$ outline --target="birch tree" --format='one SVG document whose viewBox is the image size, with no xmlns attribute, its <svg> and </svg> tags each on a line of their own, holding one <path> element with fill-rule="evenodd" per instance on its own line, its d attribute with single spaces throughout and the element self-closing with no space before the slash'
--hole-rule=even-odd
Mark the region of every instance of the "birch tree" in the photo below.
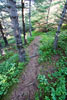
<svg viewBox="0 0 67 100">
<path fill-rule="evenodd" d="M 10 16 L 12 24 L 12 27 L 14 31 L 14 35 L 16 42 L 17 47 L 19 55 L 19 58 L 20 62 L 26 61 L 25 60 L 25 53 L 22 42 L 20 30 L 18 20 L 18 16 L 16 6 L 16 0 L 7 0 L 7 4 L 9 11 Z"/>
<path fill-rule="evenodd" d="M 54 49 L 57 49 L 58 42 L 59 32 L 60 34 L 60 29 L 62 25 L 66 12 L 67 8 L 67 0 L 66 0 L 62 13 L 61 17 L 57 30 L 54 42 Z"/>
</svg>

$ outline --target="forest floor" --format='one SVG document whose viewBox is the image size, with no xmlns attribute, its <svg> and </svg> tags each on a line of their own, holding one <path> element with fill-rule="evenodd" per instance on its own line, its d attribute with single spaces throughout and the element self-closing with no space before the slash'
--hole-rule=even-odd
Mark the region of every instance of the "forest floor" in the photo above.
<svg viewBox="0 0 67 100">
<path fill-rule="evenodd" d="M 41 37 L 39 36 L 35 37 L 35 38 L 32 42 L 27 49 L 28 55 L 29 53 L 30 60 L 27 66 L 26 67 L 25 71 L 21 76 L 19 82 L 17 86 L 13 91 L 10 97 L 10 100 L 34 100 L 34 96 L 36 91 L 37 91 L 37 77 L 40 72 L 41 67 L 42 66 L 38 64 L 38 49 L 40 42 Z"/>
<path fill-rule="evenodd" d="M 26 51 L 29 57 L 29 62 L 26 66 L 24 70 L 21 74 L 19 79 L 19 83 L 14 85 L 14 86 L 9 89 L 9 93 L 7 93 L 7 95 L 2 99 L 5 100 L 35 100 L 35 94 L 38 90 L 38 85 L 37 78 L 39 74 L 42 74 L 47 76 L 49 72 L 50 73 L 54 72 L 54 70 L 55 66 L 54 68 L 55 64 L 55 63 L 52 62 L 51 65 L 48 60 L 46 63 L 39 64 L 38 60 L 39 58 L 39 51 L 38 53 L 40 46 L 41 43 L 39 42 L 42 40 L 42 36 L 40 35 L 39 35 L 34 38 L 34 39 L 27 48 L 25 48 Z M 54 61 L 58 61 L 56 60 L 60 57 L 56 56 L 53 56 L 52 59 Z"/>
<path fill-rule="evenodd" d="M 39 97 L 40 95 L 38 86 L 39 84 L 38 77 L 39 73 L 41 75 L 45 75 L 49 83 L 49 85 L 51 81 L 55 83 L 53 79 L 53 81 L 48 79 L 50 78 L 49 77 L 51 78 L 53 77 L 50 77 L 50 73 L 52 76 L 52 72 L 53 74 L 56 70 L 56 66 L 59 65 L 64 66 L 62 65 L 66 66 L 64 64 L 64 60 L 66 59 L 63 55 L 63 60 L 62 58 L 62 54 L 61 56 L 62 52 L 61 51 L 57 52 L 59 51 L 53 53 L 52 49 L 51 49 L 54 37 L 54 31 L 49 32 L 46 34 L 45 32 L 44 34 L 38 33 L 38 35 L 33 35 L 34 38 L 32 38 L 28 40 L 29 42 L 29 43 L 25 48 L 25 49 L 27 53 L 29 58 L 29 62 L 26 63 L 27 64 L 25 68 L 25 63 L 23 67 L 22 65 L 21 67 L 25 70 L 20 69 L 22 70 L 19 76 L 18 75 L 19 79 L 19 82 L 16 84 L 11 86 L 8 91 L 7 95 L 4 96 L 3 99 L 0 100 L 38 100 L 34 98 L 36 98 L 36 93 L 38 92 Z M 11 47 L 10 50 L 13 50 L 14 50 L 15 46 L 14 47 L 13 49 Z M 6 58 L 8 58 L 7 60 L 9 63 L 9 56 Z M 11 59 L 16 59 L 16 56 L 13 58 Z M 49 41 L 50 39 L 51 37 L 51 41 Z M 59 76 L 58 79 L 56 80 L 59 80 Z M 52 34 L 52 35 L 50 34 L 51 32 Z M 14 55 L 14 53 L 11 54 Z M 16 62 L 17 64 L 17 59 Z M 61 84 L 60 86 L 62 87 Z M 12 63 L 12 60 L 11 61 Z M 62 80 L 62 77 L 61 78 Z M 48 95 L 48 92 L 47 93 Z"/>
</svg>

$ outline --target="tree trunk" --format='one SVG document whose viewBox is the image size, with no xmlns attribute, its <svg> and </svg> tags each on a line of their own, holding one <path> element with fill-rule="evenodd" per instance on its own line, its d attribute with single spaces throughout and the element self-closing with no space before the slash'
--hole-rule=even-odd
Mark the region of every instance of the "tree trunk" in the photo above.
<svg viewBox="0 0 67 100">
<path fill-rule="evenodd" d="M 25 30 L 25 26 L 24 13 L 24 0 L 21 0 L 22 8 L 22 23 L 23 29 L 24 41 L 25 45 L 27 43 L 26 39 L 25 35 L 26 36 Z"/>
<path fill-rule="evenodd" d="M 31 0 L 29 0 L 29 32 L 30 36 L 32 36 L 31 27 Z"/>
<path fill-rule="evenodd" d="M 61 19 L 58 26 L 55 38 L 54 45 L 54 49 L 57 49 L 58 42 L 59 32 L 60 34 L 60 29 L 62 25 L 64 19 L 65 13 L 66 15 L 67 4 L 67 0 L 66 1 L 63 11 L 62 10 L 62 14 Z"/>
<path fill-rule="evenodd" d="M 12 24 L 13 30 L 14 30 L 14 34 L 16 41 L 16 43 L 19 55 L 20 62 L 24 62 L 25 60 L 25 53 L 22 42 L 20 31 L 18 20 L 18 16 L 16 6 L 16 1 L 14 0 L 7 0 L 8 2 L 7 1 L 8 5 L 9 11 Z"/>
<path fill-rule="evenodd" d="M 50 3 L 49 4 L 48 12 L 47 17 L 47 25 L 48 23 L 50 11 L 50 7 L 51 7 L 52 0 L 49 0 Z"/>
<path fill-rule="evenodd" d="M 5 47 L 6 45 L 7 47 L 8 43 L 7 39 L 3 31 L 3 28 L 1 22 L 0 23 L 0 31 L 2 35 L 3 39 L 5 43 Z"/>
</svg>

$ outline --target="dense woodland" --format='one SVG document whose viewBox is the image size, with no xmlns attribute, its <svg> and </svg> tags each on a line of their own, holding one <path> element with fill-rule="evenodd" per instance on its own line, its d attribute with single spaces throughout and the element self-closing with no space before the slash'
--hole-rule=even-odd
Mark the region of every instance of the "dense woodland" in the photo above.
<svg viewBox="0 0 67 100">
<path fill-rule="evenodd" d="M 67 0 L 0 0 L 0 100 L 67 100 Z"/>
</svg>

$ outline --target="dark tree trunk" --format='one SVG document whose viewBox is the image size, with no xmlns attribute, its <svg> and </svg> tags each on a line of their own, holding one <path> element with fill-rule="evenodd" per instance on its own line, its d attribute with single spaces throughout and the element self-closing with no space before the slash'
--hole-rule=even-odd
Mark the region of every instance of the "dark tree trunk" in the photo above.
<svg viewBox="0 0 67 100">
<path fill-rule="evenodd" d="M 31 27 L 31 0 L 29 0 L 29 32 L 30 36 L 32 36 Z"/>
<path fill-rule="evenodd" d="M 16 41 L 16 43 L 19 55 L 20 62 L 24 62 L 25 60 L 25 53 L 22 42 L 20 31 L 18 20 L 18 16 L 16 6 L 16 1 L 14 0 L 7 0 L 8 2 L 8 6 L 11 20 L 13 29 L 14 30 L 14 34 Z"/>
<path fill-rule="evenodd" d="M 47 19 L 47 25 L 48 23 L 50 11 L 50 7 L 51 7 L 52 0 L 49 0 L 50 3 L 49 4 L 48 10 Z"/>
<path fill-rule="evenodd" d="M 23 29 L 24 41 L 25 45 L 27 43 L 26 39 L 25 26 L 24 13 L 24 0 L 21 0 L 22 10 L 22 23 Z"/>
<path fill-rule="evenodd" d="M 5 43 L 5 47 L 6 45 L 7 47 L 8 43 L 7 39 L 3 31 L 3 28 L 1 22 L 0 23 L 0 31 L 2 35 L 3 39 Z"/>
<path fill-rule="evenodd" d="M 63 11 L 62 10 L 62 14 L 61 19 L 58 26 L 55 38 L 54 43 L 54 49 L 57 49 L 58 43 L 58 39 L 60 31 L 60 29 L 62 25 L 66 12 L 67 6 L 67 0 L 66 1 Z"/>
</svg>

